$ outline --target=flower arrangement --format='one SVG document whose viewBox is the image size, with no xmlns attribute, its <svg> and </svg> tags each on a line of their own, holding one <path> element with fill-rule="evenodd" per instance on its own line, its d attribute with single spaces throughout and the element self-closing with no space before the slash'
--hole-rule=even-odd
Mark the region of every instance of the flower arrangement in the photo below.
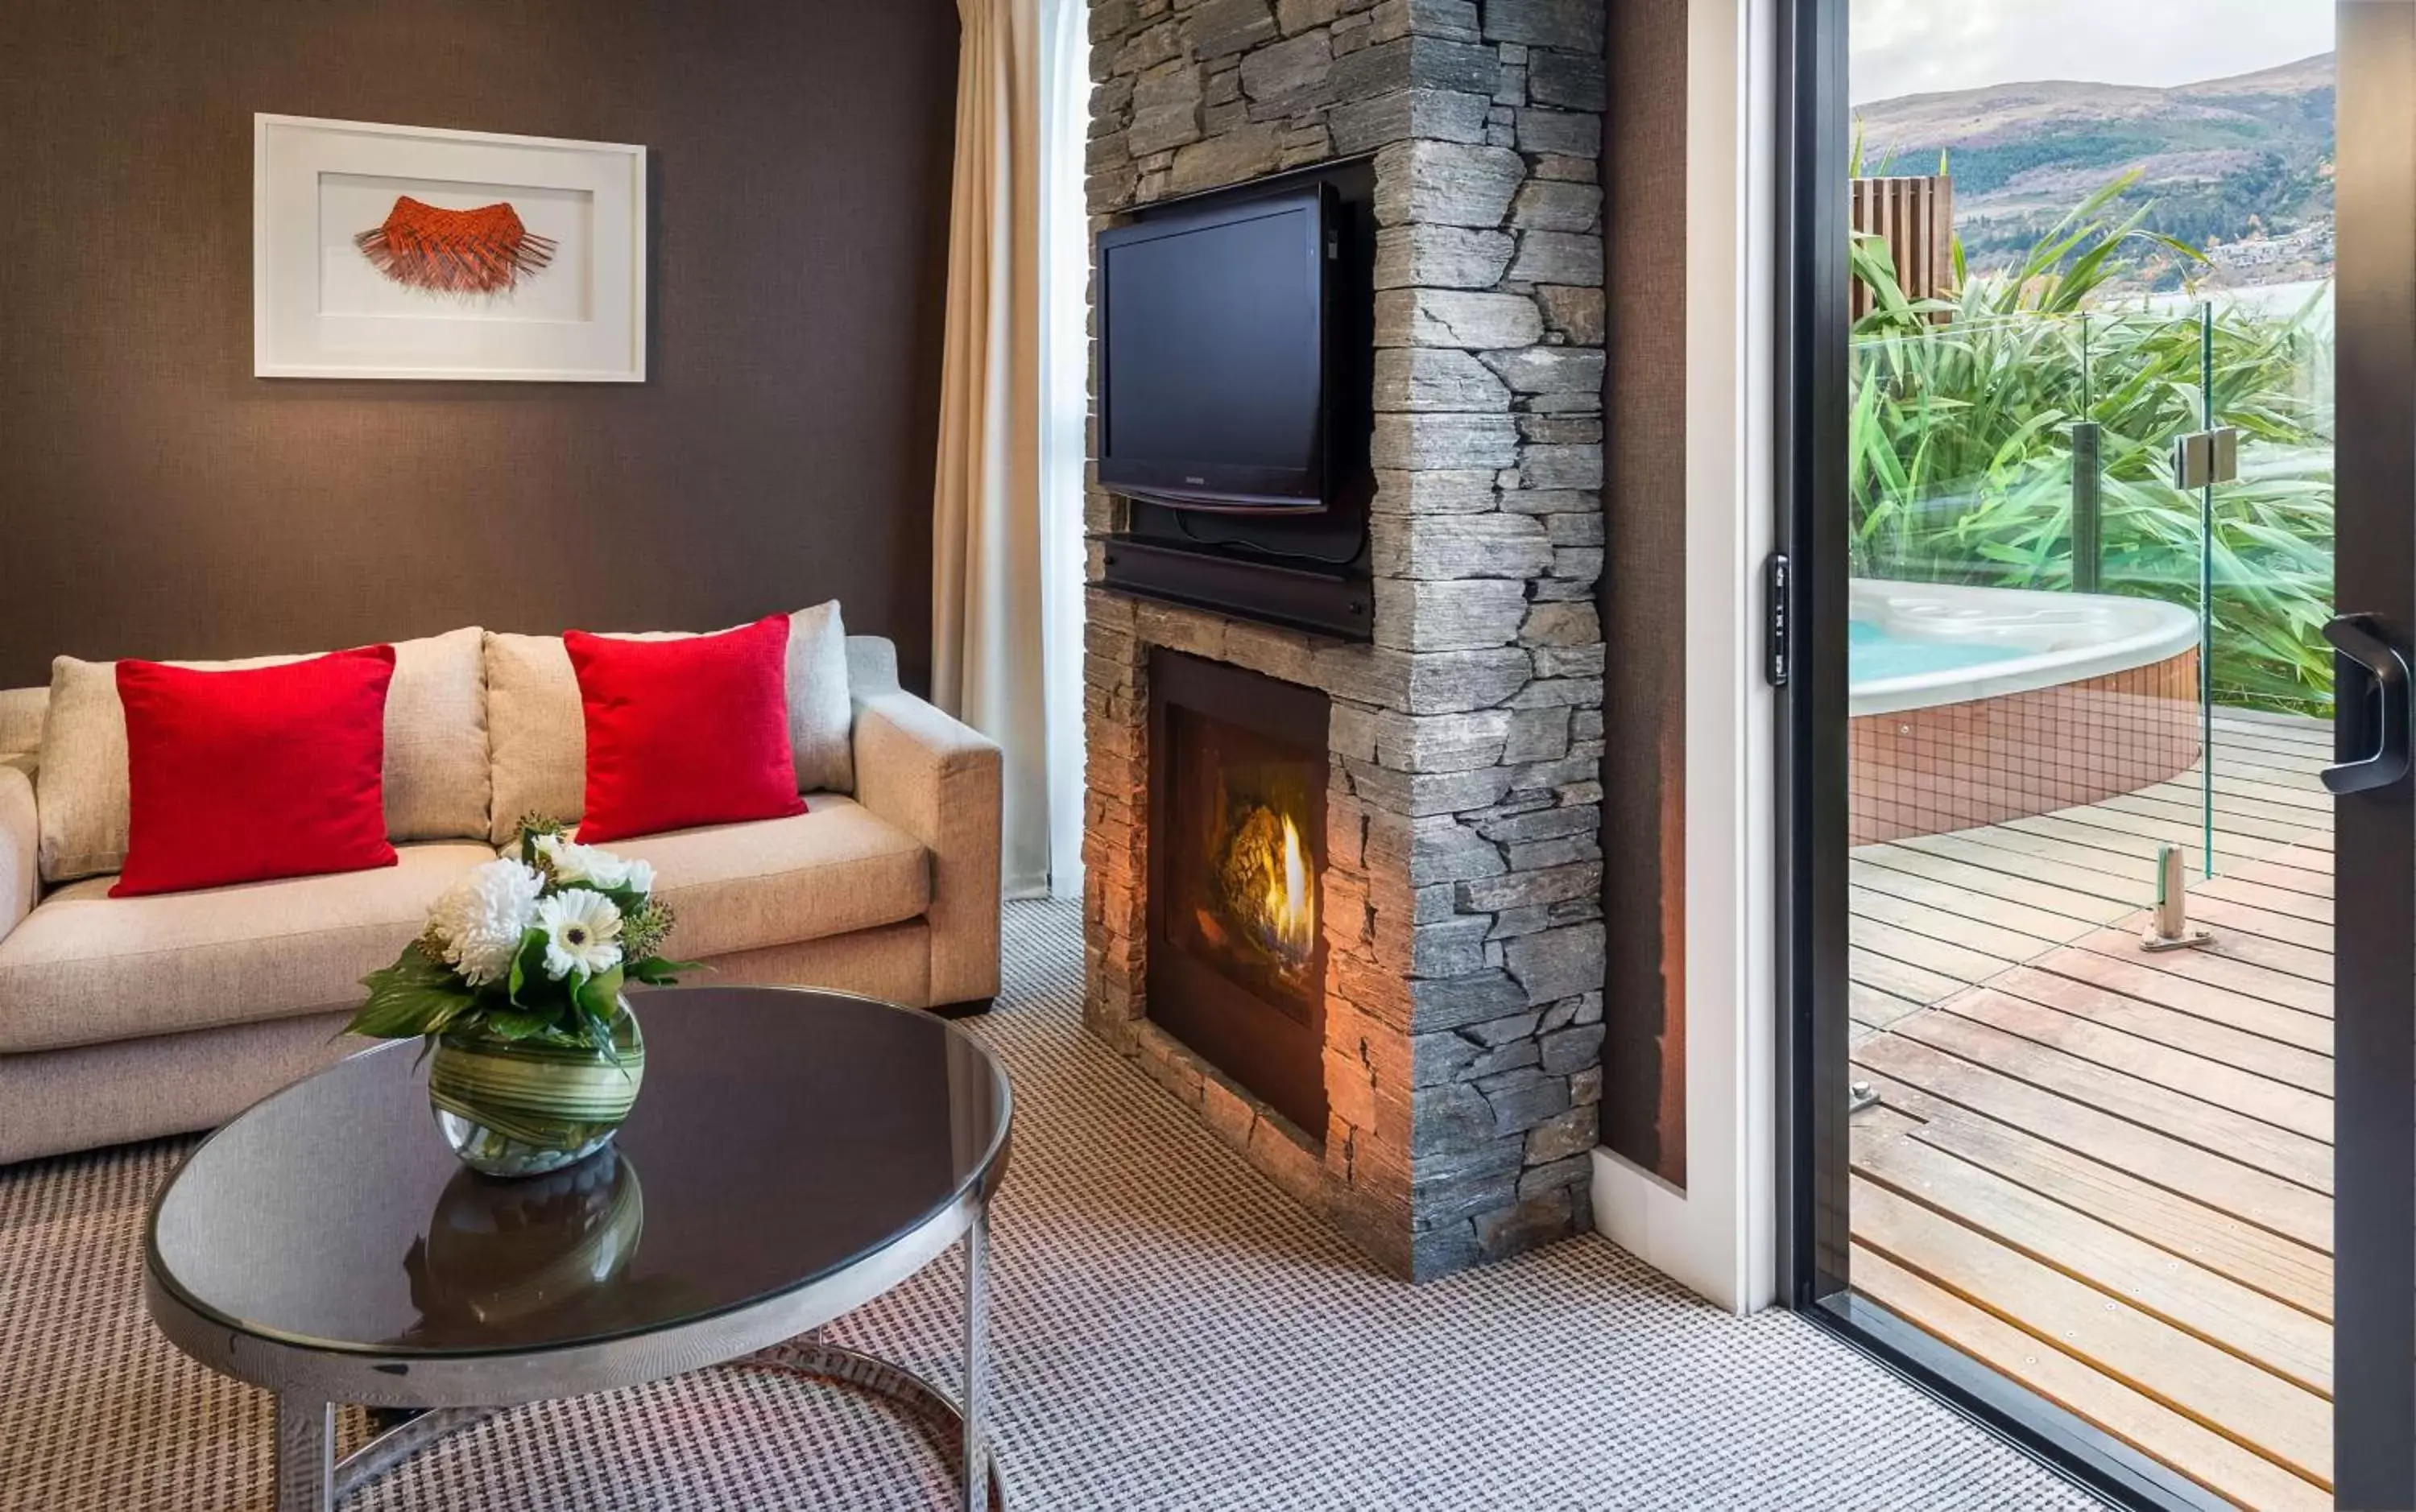
<svg viewBox="0 0 2416 1512">
<path fill-rule="evenodd" d="M 696 964 L 669 961 L 658 952 L 674 921 L 671 907 L 654 897 L 651 864 L 576 844 L 560 822 L 534 816 L 521 822 L 519 854 L 480 865 L 439 897 L 422 932 L 392 965 L 366 977 L 370 998 L 347 1026 L 348 1032 L 385 1039 L 468 1037 L 615 1054 L 612 1030 L 625 983 L 670 984 Z"/>
</svg>

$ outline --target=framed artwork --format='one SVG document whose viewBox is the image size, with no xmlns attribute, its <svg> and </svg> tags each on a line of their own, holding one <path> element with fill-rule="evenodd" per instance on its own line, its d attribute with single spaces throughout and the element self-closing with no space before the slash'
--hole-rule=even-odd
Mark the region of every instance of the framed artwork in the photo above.
<svg viewBox="0 0 2416 1512">
<path fill-rule="evenodd" d="M 254 115 L 254 376 L 615 382 L 645 378 L 645 149 L 642 146 L 265 114 Z"/>
</svg>

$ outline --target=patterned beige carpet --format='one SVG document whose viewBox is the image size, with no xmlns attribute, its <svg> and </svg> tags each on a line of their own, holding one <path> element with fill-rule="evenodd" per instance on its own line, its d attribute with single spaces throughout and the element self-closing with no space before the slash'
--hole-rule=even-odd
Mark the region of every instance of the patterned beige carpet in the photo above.
<svg viewBox="0 0 2416 1512">
<path fill-rule="evenodd" d="M 1784 1312 L 1739 1322 L 1700 1305 L 1608 1244 L 1589 1238 L 1416 1289 L 1382 1278 L 1214 1141 L 1148 1082 L 1080 1033 L 1078 912 L 1037 903 L 1010 908 L 1008 991 L 977 1030 L 1007 1059 L 1019 1096 L 1015 1163 L 993 1219 L 997 1423 L 1009 1501 L 1021 1512 L 1065 1509 L 1683 1508 L 2083 1508 L 2095 1504 L 1876 1366 Z M 140 1228 L 147 1198 L 185 1148 L 181 1142 L 0 1169 L 0 1507 L 9 1512 L 206 1512 L 264 1506 L 270 1457 L 267 1399 L 195 1367 L 153 1336 L 140 1302 Z M 884 1509 L 946 1505 L 946 1471 L 916 1433 L 834 1389 L 762 1374 L 707 1372 L 624 1394 L 514 1411 L 446 1442 L 345 1505 L 367 1509 Z M 957 1333 L 951 1260 L 833 1331 L 946 1380 Z"/>
</svg>

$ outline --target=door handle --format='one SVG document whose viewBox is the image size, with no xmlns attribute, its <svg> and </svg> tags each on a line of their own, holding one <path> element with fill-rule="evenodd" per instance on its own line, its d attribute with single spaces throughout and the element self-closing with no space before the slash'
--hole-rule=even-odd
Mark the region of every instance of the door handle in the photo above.
<svg viewBox="0 0 2416 1512">
<path fill-rule="evenodd" d="M 2336 714 L 2341 750 L 2367 753 L 2323 768 L 2321 778 L 2327 788 L 2336 795 L 2375 790 L 2404 781 L 2410 770 L 2410 668 L 2407 659 L 2379 635 L 2374 615 L 2341 614 L 2326 623 L 2321 634 L 2336 651 Z"/>
</svg>

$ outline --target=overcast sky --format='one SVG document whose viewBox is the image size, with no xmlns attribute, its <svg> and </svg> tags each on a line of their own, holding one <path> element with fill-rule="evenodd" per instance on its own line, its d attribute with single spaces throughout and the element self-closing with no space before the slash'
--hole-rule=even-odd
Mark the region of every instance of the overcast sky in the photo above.
<svg viewBox="0 0 2416 1512">
<path fill-rule="evenodd" d="M 1907 95 L 2016 82 L 2067 80 L 2165 86 L 2250 72 L 2333 49 L 2334 0 L 1851 0 L 1851 97 L 1857 104 Z"/>
</svg>

